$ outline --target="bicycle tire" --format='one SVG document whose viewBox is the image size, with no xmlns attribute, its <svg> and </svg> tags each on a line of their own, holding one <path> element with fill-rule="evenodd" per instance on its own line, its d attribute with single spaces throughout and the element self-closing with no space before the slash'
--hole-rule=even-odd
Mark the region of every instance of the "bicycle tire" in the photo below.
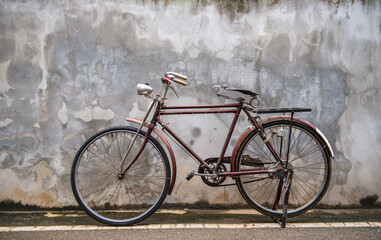
<svg viewBox="0 0 381 240">
<path fill-rule="evenodd" d="M 71 184 L 74 195 L 78 203 L 89 216 L 103 223 L 118 226 L 125 226 L 134 224 L 144 220 L 153 214 L 160 206 L 163 202 L 167 194 L 171 177 L 169 161 L 165 152 L 156 139 L 150 136 L 148 142 L 139 158 L 123 176 L 120 175 L 122 168 L 124 169 L 132 160 L 140 148 L 146 134 L 143 130 L 139 132 L 128 156 L 122 167 L 120 165 L 122 159 L 138 129 L 131 127 L 114 127 L 97 133 L 85 142 L 77 153 L 73 162 L 71 172 Z"/>
<path fill-rule="evenodd" d="M 297 216 L 309 210 L 319 202 L 327 191 L 329 185 L 331 174 L 331 162 L 330 155 L 324 141 L 316 131 L 309 126 L 294 119 L 293 124 L 288 167 L 293 169 L 293 178 L 290 193 L 287 216 L 292 217 Z M 258 175 L 241 176 L 236 179 L 237 186 L 241 194 L 250 206 L 263 214 L 276 218 L 280 218 L 283 213 L 283 208 L 284 192 L 280 190 L 283 186 L 283 179 L 266 174 Z M 257 130 L 254 129 L 246 136 L 239 146 L 235 163 L 236 171 L 253 170 L 253 164 L 249 164 L 245 161 L 243 156 L 249 155 L 251 159 L 260 160 L 260 164 L 255 166 L 257 168 L 267 169 L 275 166 L 276 161 L 269 151 L 260 137 Z M 281 154 L 282 160 L 285 161 L 286 156 L 290 124 L 290 120 L 287 119 L 268 121 L 262 125 L 267 136 L 270 136 L 272 130 L 277 131 L 283 127 L 284 133 L 283 137 L 274 136 L 270 141 L 277 152 Z"/>
</svg>

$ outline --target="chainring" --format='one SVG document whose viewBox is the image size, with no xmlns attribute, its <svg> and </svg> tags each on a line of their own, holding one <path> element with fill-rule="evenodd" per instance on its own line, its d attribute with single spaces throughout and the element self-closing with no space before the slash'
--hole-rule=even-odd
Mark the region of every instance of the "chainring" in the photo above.
<svg viewBox="0 0 381 240">
<path fill-rule="evenodd" d="M 215 187 L 219 186 L 225 181 L 227 177 L 225 176 L 212 177 L 210 176 L 201 176 L 201 178 L 205 184 Z M 205 161 L 208 165 L 213 171 L 214 173 L 217 163 L 217 158 L 206 159 Z M 209 174 L 209 170 L 201 165 L 200 164 L 198 171 L 198 173 L 202 173 Z M 226 166 L 222 163 L 221 163 L 219 168 L 218 173 L 222 173 L 227 171 L 227 170 Z"/>
</svg>

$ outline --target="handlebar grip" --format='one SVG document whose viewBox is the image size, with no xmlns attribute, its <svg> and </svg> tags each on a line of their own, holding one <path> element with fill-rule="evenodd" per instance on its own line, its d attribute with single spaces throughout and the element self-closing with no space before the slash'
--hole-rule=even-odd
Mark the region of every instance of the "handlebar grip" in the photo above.
<svg viewBox="0 0 381 240">
<path fill-rule="evenodd" d="M 166 74 L 170 74 L 174 76 L 183 80 L 188 80 L 187 76 L 174 72 L 169 72 Z"/>
<path fill-rule="evenodd" d="M 178 79 L 173 79 L 173 81 L 184 86 L 187 86 L 187 83 Z"/>
</svg>

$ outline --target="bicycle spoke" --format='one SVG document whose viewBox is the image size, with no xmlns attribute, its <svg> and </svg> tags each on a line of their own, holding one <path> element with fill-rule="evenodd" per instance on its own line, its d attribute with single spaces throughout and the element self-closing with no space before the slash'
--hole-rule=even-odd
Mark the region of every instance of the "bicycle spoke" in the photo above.
<svg viewBox="0 0 381 240">
<path fill-rule="evenodd" d="M 112 164 L 109 165 L 112 165 L 116 170 L 117 168 L 114 162 L 112 157 L 109 153 L 107 148 L 105 146 L 103 142 L 102 138 L 99 138 L 99 140 L 103 147 L 105 151 L 104 152 L 105 154 L 109 159 Z M 103 152 L 98 146 L 94 141 L 94 146 L 101 152 Z"/>
<path fill-rule="evenodd" d="M 107 187 L 104 187 L 102 188 L 95 192 L 95 193 L 99 193 L 95 195 L 91 200 L 91 198 L 87 201 L 90 203 L 94 202 L 95 199 L 102 193 L 104 193 L 102 198 L 100 199 L 102 200 L 109 190 L 109 187 L 105 192 L 105 188 Z M 83 196 L 86 198 L 91 196 L 92 195 L 91 193 L 87 196 Z M 115 184 L 115 181 L 113 180 L 109 183 L 114 182 Z M 101 202 L 100 200 L 99 203 Z"/>
<path fill-rule="evenodd" d="M 296 195 L 295 191 L 292 187 L 290 193 L 290 195 L 294 196 L 293 197 L 293 199 L 294 201 L 292 202 L 296 203 L 296 206 L 302 206 L 302 203 L 301 203 Z"/>
<path fill-rule="evenodd" d="M 115 166 L 114 166 L 108 162 L 104 160 L 103 159 L 103 158 L 89 150 L 89 149 L 86 150 L 98 158 L 102 161 L 109 165 L 115 169 L 116 169 Z"/>
<path fill-rule="evenodd" d="M 115 198 L 114 203 L 115 201 L 115 206 L 117 206 L 117 203 L 116 203 L 120 189 L 120 185 L 121 181 L 117 181 L 117 185 L 114 190 L 115 191 L 111 194 L 110 201 L 110 205 L 113 206 L 111 203 L 112 203 L 112 200 L 114 196 Z"/>
<path fill-rule="evenodd" d="M 130 169 L 130 170 L 134 169 L 135 170 L 142 168 L 146 168 L 147 166 L 151 166 L 156 165 L 161 163 L 155 162 L 157 163 L 153 163 L 149 165 L 140 166 L 141 165 L 148 162 L 150 160 L 145 161 L 143 160 L 139 160 L 140 158 L 135 162 L 137 164 L 133 164 Z M 152 158 L 156 156 L 160 156 L 158 154 L 157 155 L 150 157 Z M 137 168 L 135 167 L 139 166 L 141 167 Z"/>
<path fill-rule="evenodd" d="M 278 186 L 274 201 L 272 209 L 275 210 L 276 210 L 278 205 L 279 205 L 279 202 L 281 197 L 283 184 L 283 180 L 279 179 L 278 184 Z"/>
<path fill-rule="evenodd" d="M 96 172 L 99 172 L 99 169 L 92 168 L 85 165 L 81 165 L 80 168 L 83 168 L 93 170 Z M 79 171 L 78 173 L 80 174 Z"/>
<path fill-rule="evenodd" d="M 295 140 L 295 136 L 294 137 L 294 141 L 290 141 L 292 142 L 292 146 L 291 144 L 290 149 L 294 149 L 295 147 L 295 143 L 296 145 L 298 141 L 299 143 L 299 137 L 302 135 L 302 133 L 300 130 L 298 136 Z M 303 134 L 304 135 L 305 135 L 305 137 L 302 142 L 304 142 L 305 139 L 308 135 L 307 134 Z M 296 130 L 294 130 L 294 134 L 293 134 L 294 136 L 296 132 Z"/>
<path fill-rule="evenodd" d="M 301 188 L 310 198 L 311 200 L 313 198 L 305 188 L 301 185 L 297 179 L 296 178 L 294 182 L 298 184 Z M 318 194 L 316 192 L 313 193 Z"/>
<path fill-rule="evenodd" d="M 261 155 L 263 154 L 260 155 L 265 159 L 269 159 L 267 160 L 271 161 L 271 156 L 262 149 L 264 148 L 262 145 L 262 148 L 254 138 L 254 142 L 265 155 Z M 252 145 L 253 149 L 256 149 L 253 147 Z M 249 145 L 251 145 L 250 143 Z"/>
<path fill-rule="evenodd" d="M 269 182 L 270 181 L 272 180 L 267 179 L 265 183 L 263 185 L 259 186 L 251 191 L 250 194 L 254 192 L 255 192 L 257 193 L 253 196 L 255 197 L 257 196 L 259 192 L 261 192 L 262 189 L 265 188 L 265 187 Z"/>
<path fill-rule="evenodd" d="M 307 141 L 307 145 L 306 143 L 305 146 L 298 151 L 297 154 L 297 155 L 301 155 L 300 154 L 313 140 L 311 137 L 308 142 Z"/>
<path fill-rule="evenodd" d="M 134 167 L 133 166 L 136 166 L 143 163 L 143 161 L 139 161 L 139 159 L 145 159 L 145 158 L 150 152 L 151 151 L 155 148 L 153 146 L 150 150 L 145 153 L 145 155 L 141 156 L 143 155 L 139 156 L 139 157 L 133 165 L 130 169 Z M 135 164 L 136 163 L 138 164 Z"/>
<path fill-rule="evenodd" d="M 271 188 L 270 188 L 273 184 L 273 180 L 269 180 L 267 186 L 266 188 L 265 186 L 265 188 L 259 199 L 259 201 L 262 201 L 263 198 L 268 199 L 270 197 L 271 193 Z M 268 193 L 267 195 L 266 197 L 266 193 Z"/>
<path fill-rule="evenodd" d="M 131 144 L 136 132 L 130 130 L 130 127 L 107 130 L 94 136 L 81 151 L 73 164 L 72 173 L 72 183 L 74 194 L 77 200 L 83 208 L 87 209 L 87 213 L 97 219 L 109 224 L 122 225 L 135 223 L 151 214 L 160 206 L 164 199 L 168 190 L 170 181 L 170 166 L 164 151 L 157 141 L 150 137 L 145 148 L 141 155 L 128 171 L 124 175 L 120 173 L 118 162 L 122 162 L 124 155 Z M 134 156 L 139 150 L 145 136 L 139 133 L 131 149 L 130 156 Z M 132 211 L 124 212 L 128 209 L 137 209 L 138 206 L 139 211 Z"/>
<path fill-rule="evenodd" d="M 303 169 L 297 169 L 300 171 L 307 172 L 307 173 L 321 176 L 325 176 L 325 174 L 323 173 L 318 173 L 310 171 Z"/>
<path fill-rule="evenodd" d="M 318 185 L 313 183 L 311 183 L 298 177 L 299 176 L 295 176 L 295 180 L 296 179 L 301 182 L 313 191 L 312 187 L 316 188 Z"/>
<path fill-rule="evenodd" d="M 318 202 L 324 193 L 327 186 L 327 176 L 329 173 L 329 160 L 322 146 L 321 141 L 312 134 L 315 131 L 304 124 L 294 120 L 291 133 L 290 128 L 290 120 L 277 120 L 263 125 L 267 137 L 273 136 L 270 142 L 275 151 L 276 151 L 284 162 L 286 158 L 287 149 L 289 149 L 289 168 L 293 170 L 294 179 L 290 189 L 288 213 L 291 217 L 299 213 L 306 211 Z M 238 188 L 245 199 L 252 206 L 261 212 L 274 217 L 281 217 L 283 213 L 283 206 L 284 196 L 280 176 L 276 174 L 270 176 L 264 181 L 254 181 L 247 185 L 245 180 L 250 181 L 250 178 L 241 177 L 237 179 Z M 274 167 L 276 163 L 273 159 L 270 151 L 260 137 L 258 132 L 254 132 L 241 142 L 239 153 L 240 158 L 237 167 L 237 171 L 244 171 L 248 169 L 244 164 L 243 156 L 247 155 L 252 158 L 270 159 Z M 273 132 L 279 133 L 280 128 L 284 130 L 283 138 Z M 290 141 L 287 140 L 290 136 Z"/>
<path fill-rule="evenodd" d="M 171 179 L 164 176 L 152 176 L 146 175 L 143 177 L 137 176 L 133 175 L 135 176 L 128 176 L 129 179 L 137 179 L 135 178 L 140 179 L 144 179 L 148 178 L 148 179 L 152 178 L 159 179 Z"/>
<path fill-rule="evenodd" d="M 148 167 L 156 166 L 160 166 L 160 163 L 151 163 L 153 164 L 148 164 L 144 166 L 140 166 L 139 168 L 132 168 L 131 166 L 130 170 L 134 170 L 136 172 L 138 170 L 145 169 L 149 168 L 147 169 L 151 169 Z"/>
<path fill-rule="evenodd" d="M 103 178 L 110 176 L 109 174 L 101 174 L 103 175 L 98 175 L 86 178 L 86 181 L 92 181 Z M 95 175 L 93 174 L 92 174 L 90 175 Z"/>
<path fill-rule="evenodd" d="M 298 194 L 301 198 L 302 200 L 303 198 L 303 203 L 309 202 L 307 200 L 306 202 L 305 196 L 301 194 L 298 188 L 292 188 L 292 190 Z M 299 204 L 300 206 L 301 204 L 298 200 Z"/>
<path fill-rule="evenodd" d="M 126 189 L 126 193 L 128 194 L 130 200 L 133 199 L 135 199 L 136 203 L 137 202 L 136 200 L 132 189 L 126 180 L 121 181 L 124 183 Z M 131 196 L 132 194 L 132 198 Z M 132 205 L 132 202 L 131 203 Z"/>
<path fill-rule="evenodd" d="M 311 157 L 321 152 L 320 150 L 322 149 L 318 149 L 316 150 L 311 152 L 307 154 L 307 153 L 303 155 L 305 156 L 300 156 L 300 155 L 292 160 L 292 162 L 297 160 L 302 159 L 307 156 Z M 314 155 L 311 155 L 312 154 Z"/>
<path fill-rule="evenodd" d="M 317 158 L 312 158 L 308 160 L 305 160 L 297 162 L 298 164 L 293 163 L 294 168 L 299 168 L 311 166 L 316 165 L 323 165 L 324 167 L 324 159 L 320 156 Z"/>
<path fill-rule="evenodd" d="M 116 140 L 117 138 L 118 150 L 120 158 L 120 162 L 124 161 L 123 160 L 123 157 L 121 148 L 120 144 L 121 145 L 119 142 L 119 138 L 117 136 Z"/>
<path fill-rule="evenodd" d="M 141 197 L 142 197 L 142 193 L 141 192 L 138 194 L 136 194 L 132 187 L 130 185 L 128 181 L 125 182 L 130 186 L 130 191 L 131 189 L 132 195 L 133 195 L 135 200 L 137 204 L 139 204 L 138 199 L 141 203 L 145 203 L 144 202 Z"/>
</svg>

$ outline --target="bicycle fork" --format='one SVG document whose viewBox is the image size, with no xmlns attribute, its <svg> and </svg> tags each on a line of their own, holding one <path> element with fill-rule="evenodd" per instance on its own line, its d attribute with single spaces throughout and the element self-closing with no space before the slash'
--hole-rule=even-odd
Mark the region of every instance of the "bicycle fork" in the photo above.
<svg viewBox="0 0 381 240">
<path fill-rule="evenodd" d="M 148 127 L 148 129 L 145 135 L 145 137 L 141 146 L 138 152 L 134 158 L 128 166 L 123 170 L 122 167 L 126 160 L 136 140 L 138 135 L 145 123 L 156 102 L 159 102 L 160 95 L 157 95 L 156 97 L 151 103 L 144 117 L 142 122 L 137 130 L 133 139 L 129 145 L 128 149 L 123 158 L 119 167 L 121 173 L 119 174 L 119 178 L 123 178 L 124 175 L 136 161 L 139 158 L 145 147 L 151 134 L 156 123 L 156 119 L 160 108 L 159 104 L 161 103 L 158 103 L 157 108 L 151 122 Z"/>
</svg>

